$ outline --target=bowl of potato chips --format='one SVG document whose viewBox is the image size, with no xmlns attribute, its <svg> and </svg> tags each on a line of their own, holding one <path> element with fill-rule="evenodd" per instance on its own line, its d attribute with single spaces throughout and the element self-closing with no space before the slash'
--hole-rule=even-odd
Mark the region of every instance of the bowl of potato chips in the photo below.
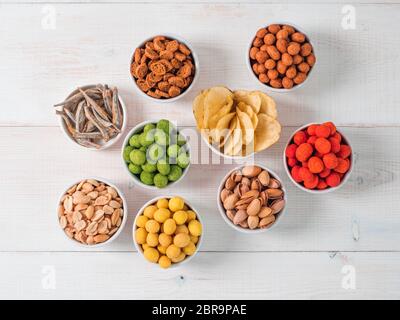
<svg viewBox="0 0 400 320">
<path fill-rule="evenodd" d="M 222 86 L 216 86 L 202 91 L 195 99 L 193 103 L 193 111 L 197 126 L 204 140 L 214 152 L 223 157 L 228 158 L 245 158 L 268 148 L 274 144 L 279 140 L 281 131 L 281 126 L 277 118 L 277 112 L 276 105 L 273 99 L 267 95 L 259 91 L 254 91 L 238 90 L 234 91 Z"/>
</svg>

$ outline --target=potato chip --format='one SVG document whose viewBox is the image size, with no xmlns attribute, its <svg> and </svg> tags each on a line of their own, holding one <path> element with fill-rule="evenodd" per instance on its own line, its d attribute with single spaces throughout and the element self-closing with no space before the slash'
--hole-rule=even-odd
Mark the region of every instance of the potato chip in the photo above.
<svg viewBox="0 0 400 320">
<path fill-rule="evenodd" d="M 237 109 L 236 111 L 240 122 L 240 126 L 242 131 L 242 138 L 243 144 L 248 144 L 252 142 L 254 138 L 254 130 L 253 125 L 251 121 L 251 119 L 247 113 L 240 111 L 242 110 Z"/>
<path fill-rule="evenodd" d="M 230 134 L 230 130 L 229 127 L 232 120 L 235 117 L 236 113 L 232 112 L 220 118 L 215 128 L 211 130 L 211 135 L 215 141 L 215 142 L 219 143 L 221 142 L 221 138 L 226 137 Z"/>
<path fill-rule="evenodd" d="M 265 94 L 259 91 L 252 91 L 240 90 L 232 92 L 225 87 L 219 86 L 202 91 L 196 98 L 193 103 L 193 112 L 197 123 L 197 127 L 208 139 L 209 143 L 221 149 L 221 152 L 233 156 L 246 156 L 252 153 L 264 150 L 276 142 L 279 138 L 281 130 L 281 126 L 277 120 L 277 112 L 274 100 Z"/>
<path fill-rule="evenodd" d="M 236 90 L 238 91 L 234 91 L 234 98 L 237 103 L 242 102 L 243 102 L 251 107 L 256 114 L 258 114 L 261 107 L 261 98 L 259 94 L 255 92 L 251 92 L 243 90 Z"/>
<path fill-rule="evenodd" d="M 263 113 L 275 119 L 277 118 L 277 112 L 276 105 L 273 99 L 265 94 L 259 91 L 255 91 L 259 96 L 261 99 L 261 107 L 259 111 L 261 113 Z"/>
<path fill-rule="evenodd" d="M 193 111 L 195 119 L 197 124 L 197 128 L 201 130 L 205 128 L 204 121 L 204 100 L 208 90 L 204 90 L 196 97 L 193 103 Z"/>
<path fill-rule="evenodd" d="M 266 149 L 279 140 L 281 130 L 281 126 L 278 121 L 271 117 L 263 113 L 258 114 L 259 122 L 254 134 L 254 138 L 255 142 L 254 151 L 257 152 Z"/>
<path fill-rule="evenodd" d="M 239 154 L 240 151 L 241 153 L 242 145 L 242 131 L 240 126 L 240 122 L 237 116 L 232 120 L 231 130 L 232 129 L 231 133 L 226 142 L 224 146 L 224 153 L 233 156 Z"/>
<path fill-rule="evenodd" d="M 211 117 L 208 122 L 208 128 L 210 129 L 214 129 L 217 125 L 218 121 L 223 117 L 227 115 L 232 109 L 233 104 L 233 100 L 230 96 L 226 98 L 226 104 L 220 108 L 221 109 L 217 111 L 217 113 L 212 116 Z"/>
<path fill-rule="evenodd" d="M 237 104 L 237 108 L 238 108 L 242 111 L 247 113 L 250 117 L 253 125 L 253 128 L 256 128 L 258 123 L 258 120 L 257 115 L 250 106 L 245 104 L 246 103 L 240 102 Z"/>
<path fill-rule="evenodd" d="M 214 87 L 208 90 L 205 96 L 204 103 L 204 124 L 206 128 L 209 128 L 209 122 L 212 116 L 216 114 L 221 108 L 225 107 L 231 103 L 233 103 L 233 93 L 228 89 L 224 87 Z"/>
</svg>

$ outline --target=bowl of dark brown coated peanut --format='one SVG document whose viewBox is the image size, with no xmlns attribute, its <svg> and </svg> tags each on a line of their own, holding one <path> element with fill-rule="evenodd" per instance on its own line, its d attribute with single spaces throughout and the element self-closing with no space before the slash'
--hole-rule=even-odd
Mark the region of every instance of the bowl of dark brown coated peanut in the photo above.
<svg viewBox="0 0 400 320">
<path fill-rule="evenodd" d="M 273 91 L 282 92 L 288 92 L 303 85 L 309 77 L 313 69 L 316 62 L 315 50 L 309 38 L 299 27 L 282 23 L 275 23 L 259 29 L 249 45 L 246 61 L 250 70 L 259 81 Z"/>
<path fill-rule="evenodd" d="M 185 41 L 176 36 L 166 35 L 159 35 L 145 40 L 136 48 L 131 59 L 130 72 L 136 87 L 141 94 L 157 102 L 172 102 L 184 96 L 193 86 L 198 74 L 198 59 L 192 47 Z"/>
</svg>

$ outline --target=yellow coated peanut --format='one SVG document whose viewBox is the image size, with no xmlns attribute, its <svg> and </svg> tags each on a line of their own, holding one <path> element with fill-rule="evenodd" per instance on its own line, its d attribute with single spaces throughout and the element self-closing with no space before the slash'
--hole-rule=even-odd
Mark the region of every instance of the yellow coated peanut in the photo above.
<svg viewBox="0 0 400 320">
<path fill-rule="evenodd" d="M 158 251 L 162 254 L 166 254 L 167 247 L 166 246 L 158 245 L 157 247 Z"/>
<path fill-rule="evenodd" d="M 155 220 L 151 219 L 146 222 L 145 227 L 146 231 L 150 233 L 157 233 L 160 229 L 160 224 Z"/>
<path fill-rule="evenodd" d="M 169 259 L 177 258 L 181 253 L 181 249 L 175 245 L 173 244 L 172 244 L 167 248 L 166 253 L 167 257 L 171 258 Z"/>
<path fill-rule="evenodd" d="M 146 248 L 148 249 L 144 250 L 144 255 L 147 260 L 154 263 L 157 263 L 159 258 L 159 253 L 157 249 L 153 248 Z"/>
<path fill-rule="evenodd" d="M 160 267 L 165 268 L 165 269 L 170 267 L 171 265 L 171 261 L 167 256 L 163 255 L 164 256 L 161 256 L 158 262 L 160 266 Z"/>
<path fill-rule="evenodd" d="M 146 223 L 149 219 L 148 217 L 144 215 L 140 215 L 137 219 L 136 223 L 137 227 L 139 227 L 144 228 Z"/>
<path fill-rule="evenodd" d="M 172 262 L 176 263 L 180 262 L 184 260 L 186 256 L 184 252 L 182 252 L 176 257 L 171 259 L 172 261 Z"/>
<path fill-rule="evenodd" d="M 164 223 L 169 217 L 170 219 L 171 213 L 168 209 L 164 208 L 159 208 L 161 209 L 156 210 L 154 214 L 154 219 L 159 222 L 162 223 Z"/>
<path fill-rule="evenodd" d="M 194 254 L 196 250 L 196 247 L 194 243 L 193 242 L 189 242 L 189 244 L 183 248 L 183 252 L 187 255 L 189 255 L 189 256 Z"/>
<path fill-rule="evenodd" d="M 174 219 L 169 218 L 169 219 L 166 220 L 163 225 L 163 230 L 165 234 L 170 235 L 174 234 L 177 228 L 176 223 Z"/>
<path fill-rule="evenodd" d="M 166 199 L 159 199 L 156 204 L 157 208 L 168 208 L 169 206 L 169 201 Z"/>
<path fill-rule="evenodd" d="M 194 221 L 190 221 L 188 226 L 190 234 L 196 236 L 200 236 L 202 233 L 202 228 L 201 223 L 197 220 L 192 220 Z"/>
<path fill-rule="evenodd" d="M 151 247 L 155 247 L 159 244 L 158 235 L 159 234 L 153 233 L 148 233 L 147 237 L 146 238 L 146 243 Z"/>
<path fill-rule="evenodd" d="M 195 212 L 192 210 L 188 210 L 186 211 L 188 216 L 187 221 L 188 222 L 189 222 L 196 219 L 196 217 L 197 217 Z"/>
<path fill-rule="evenodd" d="M 188 213 L 187 215 L 186 211 L 180 210 L 173 214 L 173 219 L 175 220 L 176 224 L 181 225 L 185 224 L 188 218 Z"/>
<path fill-rule="evenodd" d="M 149 205 L 151 206 L 146 207 L 144 210 L 143 214 L 149 218 L 149 219 L 153 219 L 154 212 L 157 210 L 157 207 L 153 205 Z"/>
<path fill-rule="evenodd" d="M 174 212 L 178 211 L 183 209 L 185 204 L 183 199 L 179 197 L 174 197 L 169 200 L 169 209 Z"/>
<path fill-rule="evenodd" d="M 167 247 L 172 243 L 172 239 L 171 235 L 167 235 L 166 233 L 161 233 L 159 236 L 159 242 L 162 246 Z"/>
<path fill-rule="evenodd" d="M 180 225 L 178 226 L 177 227 L 175 233 L 176 234 L 182 233 L 189 234 L 189 230 L 187 226 L 185 225 Z"/>
<path fill-rule="evenodd" d="M 177 234 L 174 238 L 174 245 L 175 245 L 180 248 L 184 248 L 185 247 L 190 243 L 190 239 L 189 235 L 188 235 L 184 233 L 179 233 L 181 234 Z"/>
<path fill-rule="evenodd" d="M 143 228 L 138 228 L 135 233 L 135 239 L 138 244 L 142 244 L 146 243 L 146 239 L 148 232 Z"/>
</svg>

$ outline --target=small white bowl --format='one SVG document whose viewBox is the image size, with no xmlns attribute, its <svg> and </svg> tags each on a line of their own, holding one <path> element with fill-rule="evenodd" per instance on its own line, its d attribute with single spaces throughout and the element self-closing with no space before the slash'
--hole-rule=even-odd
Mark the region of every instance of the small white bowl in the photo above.
<svg viewBox="0 0 400 320">
<path fill-rule="evenodd" d="M 175 268 L 192 260 L 194 256 L 198 253 L 203 241 L 204 233 L 204 224 L 202 219 L 197 210 L 193 206 L 192 204 L 187 201 L 187 200 L 180 196 L 174 195 L 169 195 L 165 196 L 160 196 L 152 199 L 142 206 L 136 215 L 134 221 L 132 231 L 132 236 L 135 247 L 137 251 L 143 255 L 143 251 L 140 245 L 136 241 L 135 236 L 135 232 L 137 228 L 136 223 L 138 218 L 143 212 L 146 207 L 150 205 L 154 205 L 160 199 L 170 199 L 174 197 L 181 197 L 189 208 L 196 213 L 197 219 L 202 225 L 202 233 L 196 245 L 196 250 L 194 254 L 185 258 L 185 259 L 180 262 L 176 263 L 172 263 L 168 269 Z M 155 262 L 151 264 L 157 265 Z"/>
<path fill-rule="evenodd" d="M 226 159 L 228 159 L 236 161 L 242 161 L 247 160 L 252 157 L 257 153 L 255 152 L 253 152 L 245 156 L 233 156 L 225 154 L 219 150 L 213 145 L 209 143 L 206 137 L 200 133 L 201 136 L 206 145 L 217 155 Z"/>
<path fill-rule="evenodd" d="M 344 177 L 340 184 L 336 187 L 331 187 L 321 190 L 314 190 L 308 189 L 303 186 L 299 183 L 294 180 L 291 174 L 288 166 L 285 152 L 287 148 L 292 141 L 295 134 L 300 131 L 305 129 L 310 126 L 318 123 L 309 123 L 295 130 L 290 137 L 283 151 L 283 164 L 286 172 L 292 182 L 300 189 L 309 193 L 314 194 L 323 194 L 335 191 L 342 187 L 348 180 L 352 172 L 354 167 L 353 160 L 353 149 L 348 139 L 338 130 L 337 131 L 342 137 L 342 141 L 346 144 L 350 146 L 352 153 L 349 158 L 350 160 L 350 166 L 349 170 L 345 173 Z"/>
<path fill-rule="evenodd" d="M 165 188 L 159 188 L 153 185 L 147 185 L 142 182 L 136 175 L 129 171 L 128 166 L 123 157 L 124 148 L 129 145 L 129 140 L 131 136 L 138 132 L 142 131 L 146 124 L 155 124 L 162 119 L 157 120 L 150 120 L 142 122 L 137 125 L 129 131 L 124 140 L 121 150 L 121 159 L 125 168 L 129 175 L 133 178 L 133 182 L 138 186 L 146 189 L 153 190 L 164 190 L 171 186 L 176 184 L 180 182 L 186 176 L 191 164 L 191 160 L 188 165 L 185 169 L 182 169 L 182 176 L 178 180 L 173 182 L 169 182 Z M 191 149 L 189 141 L 187 136 L 181 132 L 177 126 L 176 127 L 179 133 L 186 138 L 186 144 L 189 155 L 189 158 L 191 158 Z"/>
<path fill-rule="evenodd" d="M 308 81 L 316 66 L 318 61 L 318 57 L 316 53 L 316 50 L 314 45 L 308 36 L 308 35 L 303 29 L 292 23 L 288 22 L 271 22 L 263 26 L 258 29 L 265 28 L 271 24 L 287 25 L 291 26 L 297 30 L 305 35 L 306 39 L 311 45 L 313 49 L 313 53 L 316 57 L 316 61 L 314 65 L 310 70 L 305 81 L 298 85 L 296 85 L 289 89 L 281 88 L 273 88 L 273 87 L 263 83 L 259 80 L 257 76 L 254 72 L 250 63 L 250 59 L 249 52 L 252 47 L 252 44 L 256 36 L 253 36 L 251 40 L 249 45 L 246 50 L 246 64 L 253 77 L 257 82 L 258 84 L 263 86 L 266 90 L 270 90 L 274 92 L 284 93 L 293 91 L 301 87 Z"/>
<path fill-rule="evenodd" d="M 112 242 L 119 236 L 123 229 L 126 223 L 128 210 L 127 201 L 124 195 L 121 190 L 115 185 L 107 180 L 103 178 L 95 177 L 89 177 L 87 178 L 81 179 L 74 183 L 70 184 L 68 188 L 66 188 L 64 192 L 62 192 L 58 199 L 57 206 L 57 211 L 58 213 L 58 208 L 61 202 L 61 200 L 69 189 L 73 186 L 80 183 L 81 181 L 86 180 L 93 179 L 103 183 L 114 188 L 123 202 L 123 215 L 121 224 L 119 228 L 109 239 L 104 242 L 96 244 L 90 245 L 86 245 L 74 239 L 69 238 L 63 230 L 61 230 L 67 239 L 76 245 L 86 248 L 96 248 L 101 247 Z M 58 227 L 61 229 L 60 226 L 58 214 L 56 214 Z"/>
<path fill-rule="evenodd" d="M 285 207 L 280 212 L 275 215 L 276 220 L 270 227 L 264 228 L 252 229 L 254 230 L 243 228 L 240 226 L 236 225 L 227 217 L 225 208 L 223 206 L 220 196 L 221 192 L 224 188 L 226 181 L 233 172 L 237 170 L 240 170 L 247 165 L 242 165 L 235 168 L 228 172 L 222 180 L 219 186 L 217 196 L 217 204 L 220 214 L 225 222 L 231 227 L 237 231 L 248 234 L 256 234 L 266 232 L 270 230 L 276 226 L 281 218 L 286 212 L 286 209 L 288 205 L 288 201 L 287 192 L 283 184 L 282 180 L 275 172 L 268 168 L 264 166 L 256 163 L 250 165 L 257 166 L 269 172 L 270 175 L 281 183 L 281 188 L 284 193 Z"/>
<path fill-rule="evenodd" d="M 124 102 L 120 94 L 118 94 L 119 101 L 121 105 L 122 113 L 123 117 L 123 121 L 121 129 L 121 132 L 117 134 L 114 138 L 105 143 L 98 149 L 85 147 L 76 142 L 71 136 L 64 121 L 61 116 L 59 119 L 60 126 L 65 137 L 76 146 L 86 150 L 93 150 L 98 151 L 106 149 L 110 147 L 116 143 L 121 137 L 122 136 L 127 124 L 127 110 Z M 85 85 L 87 86 L 78 87 L 84 90 L 95 86 L 97 85 Z M 77 89 L 68 95 L 66 99 L 67 99 L 79 91 Z"/>
<path fill-rule="evenodd" d="M 164 36 L 167 38 L 175 40 L 187 46 L 190 50 L 193 58 L 193 62 L 195 67 L 195 72 L 191 84 L 179 95 L 175 97 L 167 99 L 159 99 L 152 97 L 148 95 L 140 89 L 136 82 L 136 80 L 130 72 L 130 76 L 134 83 L 135 87 L 141 96 L 145 97 L 149 99 L 153 102 L 162 103 L 169 103 L 174 102 L 184 97 L 193 87 L 198 78 L 200 69 L 199 68 L 199 62 L 198 57 L 195 51 L 189 42 L 180 37 L 173 34 L 165 33 L 160 33 L 160 34 L 150 37 L 146 39 L 136 46 L 131 58 L 130 63 L 130 67 L 134 59 L 134 53 L 137 48 L 143 48 L 147 42 L 152 40 L 158 36 Z"/>
</svg>

